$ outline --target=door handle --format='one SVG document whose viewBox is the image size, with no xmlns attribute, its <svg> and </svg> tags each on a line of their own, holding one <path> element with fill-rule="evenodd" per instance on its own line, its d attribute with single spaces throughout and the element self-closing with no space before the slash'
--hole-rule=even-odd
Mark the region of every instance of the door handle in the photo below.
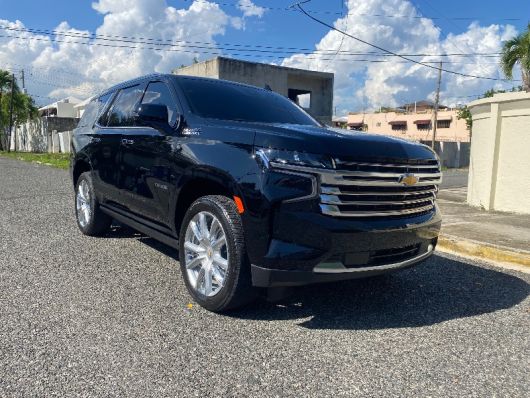
<svg viewBox="0 0 530 398">
<path fill-rule="evenodd" d="M 132 145 L 134 144 L 134 140 L 132 139 L 127 139 L 123 138 L 125 139 L 121 139 L 121 143 L 124 145 Z"/>
</svg>

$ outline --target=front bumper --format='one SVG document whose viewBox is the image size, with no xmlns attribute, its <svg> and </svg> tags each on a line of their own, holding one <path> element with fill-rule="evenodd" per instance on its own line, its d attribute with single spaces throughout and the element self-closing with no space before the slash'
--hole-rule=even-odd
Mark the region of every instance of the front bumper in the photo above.
<svg viewBox="0 0 530 398">
<path fill-rule="evenodd" d="M 431 255 L 436 245 L 441 223 L 441 216 L 437 204 L 432 202 L 431 208 L 425 211 L 412 213 L 401 211 L 397 215 L 390 212 L 384 216 L 379 213 L 372 215 L 328 214 L 323 211 L 318 193 L 321 189 L 318 180 L 316 186 L 304 175 L 269 171 L 265 176 L 261 192 L 269 205 L 246 215 L 244 221 L 247 249 L 252 268 L 253 285 L 260 287 L 290 286 L 371 276 L 411 266 L 424 260 Z M 304 192 L 292 192 L 294 187 L 303 187 L 304 180 L 306 184 Z M 367 196 L 379 196 L 371 192 Z"/>
<path fill-rule="evenodd" d="M 301 211 L 297 206 L 306 206 L 306 204 L 286 204 L 276 213 L 272 237 L 265 254 L 251 261 L 253 285 L 259 287 L 293 286 L 373 276 L 412 266 L 428 258 L 435 249 L 441 224 L 441 218 L 437 205 L 434 212 L 420 217 L 387 220 L 376 219 L 359 221 L 335 218 L 312 212 Z"/>
<path fill-rule="evenodd" d="M 380 265 L 355 268 L 347 268 L 339 262 L 330 267 L 331 263 L 325 263 L 317 265 L 312 271 L 295 271 L 263 268 L 255 265 L 251 265 L 252 279 L 253 285 L 257 287 L 278 287 L 297 286 L 315 283 L 332 282 L 336 281 L 360 278 L 374 276 L 395 271 L 413 266 L 427 259 L 433 254 L 434 250 L 435 244 L 429 244 L 425 252 L 419 254 L 412 258 L 398 262 Z"/>
</svg>

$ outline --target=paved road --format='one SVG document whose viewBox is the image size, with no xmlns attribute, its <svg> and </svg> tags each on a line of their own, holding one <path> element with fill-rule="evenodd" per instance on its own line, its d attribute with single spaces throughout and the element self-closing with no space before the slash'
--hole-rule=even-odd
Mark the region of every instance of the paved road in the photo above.
<svg viewBox="0 0 530 398">
<path fill-rule="evenodd" d="M 441 189 L 450 188 L 458 188 L 467 187 L 468 179 L 468 169 L 449 169 L 443 172 L 443 178 L 441 186 Z"/>
<path fill-rule="evenodd" d="M 254 307 L 226 316 L 212 314 L 195 306 L 187 310 L 188 299 L 175 258 L 175 252 L 147 238 L 127 230 L 116 229 L 103 239 L 82 237 L 74 224 L 70 184 L 66 172 L 0 158 L 0 396 L 92 396 L 185 397 L 232 396 L 477 396 L 524 397 L 530 390 L 530 275 L 493 268 L 454 257 L 436 256 L 422 266 L 378 280 L 368 280 L 299 289 L 293 297 L 281 304 L 257 303 Z"/>
</svg>

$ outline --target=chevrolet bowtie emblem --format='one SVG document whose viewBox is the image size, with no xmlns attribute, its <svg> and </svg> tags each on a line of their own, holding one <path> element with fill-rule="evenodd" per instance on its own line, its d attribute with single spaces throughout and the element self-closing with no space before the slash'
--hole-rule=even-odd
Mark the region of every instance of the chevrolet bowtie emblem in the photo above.
<svg viewBox="0 0 530 398">
<path fill-rule="evenodd" d="M 409 173 L 408 173 L 401 175 L 399 178 L 399 182 L 404 185 L 406 186 L 410 186 L 414 185 L 419 182 L 419 177 L 416 176 L 416 175 Z"/>
</svg>

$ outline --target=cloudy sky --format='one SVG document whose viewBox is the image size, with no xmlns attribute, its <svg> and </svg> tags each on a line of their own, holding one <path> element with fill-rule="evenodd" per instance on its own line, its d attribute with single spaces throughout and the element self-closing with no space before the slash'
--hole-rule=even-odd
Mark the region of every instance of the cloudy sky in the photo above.
<svg viewBox="0 0 530 398">
<path fill-rule="evenodd" d="M 151 72 L 168 72 L 177 66 L 191 64 L 195 57 L 204 60 L 220 55 L 335 73 L 335 106 L 338 114 L 399 104 L 433 97 L 437 71 L 390 56 L 316 23 L 300 13 L 286 8 L 295 0 L 112 0 L 84 1 L 58 0 L 37 5 L 34 0 L 0 0 L 0 68 L 12 70 L 18 75 L 24 69 L 28 91 L 40 105 L 69 95 L 83 99 L 114 83 Z M 409 54 L 416 60 L 433 64 L 442 60 L 446 69 L 479 76 L 499 78 L 498 57 L 502 42 L 525 29 L 530 11 L 529 0 L 482 1 L 432 0 L 314 0 L 303 5 L 313 16 L 366 41 L 400 54 Z M 442 102 L 452 105 L 466 102 L 490 88 L 509 88 L 520 83 L 469 78 L 443 73 Z"/>
</svg>

